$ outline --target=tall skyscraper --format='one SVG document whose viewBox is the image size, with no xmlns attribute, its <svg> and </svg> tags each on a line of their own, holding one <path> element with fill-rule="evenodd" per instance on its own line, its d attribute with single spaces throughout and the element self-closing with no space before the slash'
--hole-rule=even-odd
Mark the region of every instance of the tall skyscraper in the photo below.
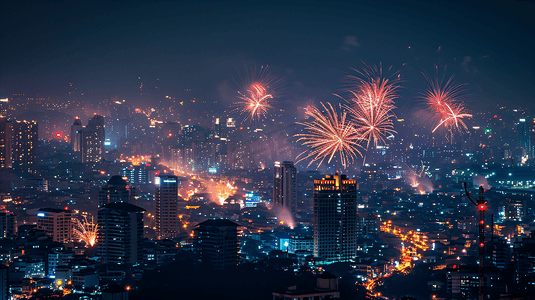
<svg viewBox="0 0 535 300">
<path fill-rule="evenodd" d="M 520 118 L 517 127 L 517 129 L 519 137 L 520 146 L 522 149 L 522 155 L 529 155 L 530 153 L 531 143 L 530 138 L 529 127 L 529 123 L 527 123 L 525 118 Z"/>
<path fill-rule="evenodd" d="M 72 228 L 72 224 L 71 211 L 66 209 L 43 208 L 38 210 L 37 217 L 37 227 L 45 232 L 48 236 L 52 237 L 53 241 L 64 243 L 69 243 L 71 240 Z"/>
<path fill-rule="evenodd" d="M 6 300 L 11 299 L 9 296 L 9 267 L 5 265 L 0 265 L 0 300 Z"/>
<path fill-rule="evenodd" d="M 16 237 L 16 231 L 17 227 L 16 222 L 16 216 L 13 212 L 9 212 L 5 211 L 4 212 L 0 212 L 0 237 L 3 238 L 11 238 Z"/>
<path fill-rule="evenodd" d="M 11 154 L 12 134 L 12 126 L 10 121 L 7 121 L 7 118 L 0 118 L 0 169 L 5 168 L 11 168 L 12 166 Z"/>
<path fill-rule="evenodd" d="M 22 121 L 14 121 L 12 124 L 13 134 L 11 151 L 12 149 L 12 159 L 13 163 L 12 166 L 15 170 L 26 173 L 33 173 L 37 166 L 38 131 L 38 125 L 36 121 L 28 121 L 24 120 Z"/>
<path fill-rule="evenodd" d="M 273 200 L 274 206 L 282 207 L 287 209 L 293 214 L 295 213 L 297 206 L 296 179 L 296 169 L 292 161 L 285 161 L 281 164 L 280 162 L 275 162 L 274 170 L 273 187 Z"/>
<path fill-rule="evenodd" d="M 82 129 L 81 138 L 81 162 L 86 163 L 92 163 L 99 162 L 102 158 L 104 151 L 105 132 L 104 125 L 104 117 L 99 115 L 95 115 L 92 119 L 90 119 L 87 126 Z"/>
<path fill-rule="evenodd" d="M 177 237 L 179 225 L 178 214 L 178 188 L 179 182 L 177 176 L 169 175 L 160 175 L 155 178 L 156 187 L 155 190 L 155 214 L 156 228 L 158 239 L 171 239 Z"/>
<path fill-rule="evenodd" d="M 0 118 L 0 168 L 12 168 L 19 172 L 28 173 L 33 173 L 37 165 L 38 129 L 37 121 L 10 121 L 5 118 Z"/>
<path fill-rule="evenodd" d="M 535 158 L 535 118 L 532 118 L 529 127 L 529 131 L 530 145 L 529 159 Z M 0 131 L 1 133 L 1 128 Z"/>
<path fill-rule="evenodd" d="M 127 181 L 118 175 L 113 175 L 110 179 L 106 185 L 99 190 L 99 207 L 105 206 L 105 204 L 117 202 L 128 203 L 133 203 L 134 195 L 134 189 L 128 185 Z"/>
<path fill-rule="evenodd" d="M 217 219 L 213 220 L 208 220 L 198 224 L 198 227 L 194 229 L 199 257 L 199 262 L 205 266 L 216 269 L 222 269 L 228 267 L 236 267 L 239 261 L 238 256 L 239 247 L 238 230 L 239 225 L 227 219 Z"/>
<path fill-rule="evenodd" d="M 115 202 L 107 204 L 100 208 L 98 212 L 98 223 L 99 229 L 97 243 L 98 248 L 97 252 L 98 256 L 102 258 L 103 263 L 120 264 L 135 264 L 143 261 L 143 215 L 144 209 L 128 203 Z"/>
<path fill-rule="evenodd" d="M 314 256 L 324 259 L 325 263 L 344 262 L 348 262 L 356 256 L 357 246 L 357 224 L 358 220 L 357 209 L 357 189 L 356 180 L 347 179 L 345 175 L 337 175 L 326 175 L 322 180 L 314 180 Z"/>
<path fill-rule="evenodd" d="M 81 135 L 83 127 L 82 124 L 81 120 L 77 117 L 74 122 L 71 126 L 71 134 L 70 138 L 71 146 L 73 150 L 75 153 L 79 153 L 81 150 Z"/>
<path fill-rule="evenodd" d="M 117 148 L 121 144 L 120 140 L 127 138 L 128 129 L 130 122 L 130 109 L 125 100 L 119 101 L 118 97 L 112 97 L 112 102 L 110 106 L 109 106 L 111 118 L 107 118 L 106 123 L 106 135 L 107 139 L 110 139 L 110 143 L 112 148 Z"/>
</svg>

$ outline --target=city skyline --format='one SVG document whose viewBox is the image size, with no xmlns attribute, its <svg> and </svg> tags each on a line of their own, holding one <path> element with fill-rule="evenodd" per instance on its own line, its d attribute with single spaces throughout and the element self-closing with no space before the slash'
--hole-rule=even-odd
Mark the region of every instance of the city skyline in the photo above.
<svg viewBox="0 0 535 300">
<path fill-rule="evenodd" d="M 535 4 L 529 1 L 477 2 L 424 2 L 412 1 L 361 1 L 221 2 L 209 1 L 9 2 L 1 9 L 0 94 L 0 300 L 37 299 L 225 299 L 430 299 L 529 300 L 535 293 L 535 123 L 533 36 Z"/>
</svg>

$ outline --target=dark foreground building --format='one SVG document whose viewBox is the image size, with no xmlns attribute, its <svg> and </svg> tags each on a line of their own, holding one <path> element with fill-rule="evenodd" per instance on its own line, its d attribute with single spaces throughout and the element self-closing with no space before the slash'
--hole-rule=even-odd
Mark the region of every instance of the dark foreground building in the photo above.
<svg viewBox="0 0 535 300">
<path fill-rule="evenodd" d="M 222 269 L 228 267 L 236 267 L 238 263 L 239 239 L 238 238 L 238 229 L 239 225 L 227 219 L 217 219 L 213 220 L 208 220 L 201 223 L 194 229 L 199 257 L 199 262 L 204 266 L 216 269 Z"/>
<path fill-rule="evenodd" d="M 98 239 L 98 254 L 101 258 L 103 263 L 122 264 L 134 264 L 143 262 L 143 215 L 144 209 L 140 207 L 127 203 L 116 202 L 107 204 L 100 208 L 98 212 L 98 224 L 99 228 Z"/>
<path fill-rule="evenodd" d="M 294 286 L 290 287 L 283 292 L 273 292 L 272 295 L 274 300 L 286 300 L 284 299 L 301 300 L 316 299 L 320 300 L 327 299 L 335 299 L 340 298 L 340 294 L 338 286 L 338 277 L 335 276 L 327 272 L 317 276 L 316 281 L 316 285 L 315 289 L 307 290 L 301 290 Z"/>
</svg>

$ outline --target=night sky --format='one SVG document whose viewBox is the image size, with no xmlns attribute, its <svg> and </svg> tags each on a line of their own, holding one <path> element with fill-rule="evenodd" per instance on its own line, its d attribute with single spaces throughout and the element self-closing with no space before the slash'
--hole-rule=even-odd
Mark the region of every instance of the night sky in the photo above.
<svg viewBox="0 0 535 300">
<path fill-rule="evenodd" d="M 468 82 L 472 97 L 467 106 L 472 110 L 483 104 L 509 104 L 513 102 L 535 108 L 535 62 L 533 51 L 535 44 L 535 2 L 489 1 L 456 2 L 418 1 L 292 1 L 270 2 L 249 1 L 231 2 L 207 2 L 199 1 L 140 3 L 136 1 L 114 2 L 103 1 L 95 2 L 74 1 L 25 3 L 20 0 L 2 4 L 1 15 L 0 98 L 15 93 L 37 94 L 64 98 L 70 89 L 68 84 L 72 82 L 87 100 L 95 101 L 116 95 L 125 99 L 134 99 L 139 96 L 140 75 L 147 82 L 157 84 L 159 95 L 173 95 L 190 88 L 197 97 L 224 101 L 224 86 L 232 86 L 233 76 L 244 69 L 244 65 L 269 65 L 273 75 L 285 78 L 284 101 L 297 102 L 307 99 L 330 101 L 343 84 L 343 76 L 354 68 L 360 68 L 363 62 L 370 65 L 381 64 L 401 73 L 406 88 L 399 107 L 407 106 L 426 85 L 422 72 L 434 75 L 433 66 L 437 65 L 449 75 L 455 75 L 458 82 Z"/>
</svg>

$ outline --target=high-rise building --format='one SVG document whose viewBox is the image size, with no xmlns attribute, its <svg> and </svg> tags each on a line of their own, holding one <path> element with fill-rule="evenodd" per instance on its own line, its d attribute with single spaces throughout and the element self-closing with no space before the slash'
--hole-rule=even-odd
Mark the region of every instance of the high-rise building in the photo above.
<svg viewBox="0 0 535 300">
<path fill-rule="evenodd" d="M 102 258 L 102 263 L 121 264 L 135 264 L 143 261 L 143 215 L 144 209 L 129 203 L 114 202 L 107 204 L 100 208 L 98 212 L 98 223 L 99 229 L 97 243 L 98 248 L 97 252 L 98 256 Z"/>
<path fill-rule="evenodd" d="M 357 235 L 360 236 L 372 237 L 376 237 L 379 231 L 378 224 L 378 220 L 376 216 L 372 213 L 370 213 L 367 215 L 362 217 L 361 219 L 360 215 L 358 220 L 357 227 Z"/>
<path fill-rule="evenodd" d="M 519 136 L 520 146 L 522 149 L 522 155 L 528 155 L 530 154 L 531 146 L 529 127 L 528 123 L 527 123 L 525 118 L 520 118 L 517 127 L 518 134 Z"/>
<path fill-rule="evenodd" d="M 134 188 L 128 185 L 128 182 L 122 177 L 118 175 L 113 175 L 110 179 L 106 185 L 99 190 L 99 207 L 105 206 L 105 204 L 117 202 L 129 203 L 133 203 L 134 192 Z"/>
<path fill-rule="evenodd" d="M 7 121 L 7 118 L 0 118 L 0 169 L 5 168 L 11 168 L 12 166 L 11 154 L 12 134 L 12 125 L 10 121 Z"/>
<path fill-rule="evenodd" d="M 313 218 L 314 230 L 314 256 L 323 259 L 325 263 L 344 262 L 349 262 L 356 256 L 357 246 L 357 224 L 358 220 L 357 209 L 357 189 L 356 180 L 347 179 L 345 175 L 326 175 L 322 180 L 314 180 L 314 214 Z"/>
<path fill-rule="evenodd" d="M 80 119 L 77 117 L 74 122 L 71 126 L 71 133 L 70 140 L 72 149 L 75 153 L 79 153 L 81 150 L 81 135 L 83 127 Z"/>
<path fill-rule="evenodd" d="M 280 162 L 275 162 L 274 170 L 273 185 L 273 200 L 274 206 L 279 207 L 285 208 L 293 214 L 295 213 L 297 205 L 296 178 L 297 171 L 292 161 L 285 161 L 281 164 Z"/>
<path fill-rule="evenodd" d="M 38 210 L 37 217 L 37 227 L 45 232 L 48 236 L 52 237 L 53 241 L 64 243 L 69 243 L 71 240 L 72 228 L 72 224 L 71 211 L 67 209 L 42 208 Z"/>
<path fill-rule="evenodd" d="M 120 140 L 124 140 L 127 136 L 129 126 L 130 122 L 130 109 L 125 100 L 119 101 L 118 97 L 112 97 L 112 102 L 109 108 L 111 117 L 106 119 L 106 136 L 110 141 L 110 146 L 113 148 L 117 148 L 121 145 Z"/>
<path fill-rule="evenodd" d="M 25 173 L 33 173 L 37 165 L 38 129 L 37 121 L 10 121 L 5 118 L 0 118 L 0 168 L 12 168 L 17 171 Z"/>
<path fill-rule="evenodd" d="M 523 293 L 532 295 L 535 294 L 535 235 L 532 230 L 530 238 L 522 238 L 521 240 L 514 242 L 513 255 L 514 253 L 514 274 L 515 286 L 517 290 Z"/>
<path fill-rule="evenodd" d="M 92 163 L 99 162 L 102 158 L 104 151 L 105 132 L 104 125 L 104 117 L 99 115 L 95 115 L 92 119 L 90 119 L 87 126 L 82 129 L 81 138 L 81 162 L 86 163 Z"/>
<path fill-rule="evenodd" d="M 129 184 L 139 185 L 150 184 L 154 183 L 156 170 L 155 167 L 150 164 L 143 162 L 139 165 L 134 166 L 127 168 L 122 169 L 122 176 L 128 178 Z"/>
<path fill-rule="evenodd" d="M 13 212 L 9 212 L 5 211 L 4 212 L 0 212 L 0 237 L 3 238 L 11 238 L 16 237 L 16 231 L 17 227 L 16 222 L 16 216 Z"/>
<path fill-rule="evenodd" d="M 530 149 L 529 156 L 530 158 L 534 158 L 535 156 L 535 118 L 532 118 L 530 123 L 531 123 L 529 127 L 529 138 L 531 142 L 530 143 Z M 1 128 L 0 130 L 1 132 Z"/>
<path fill-rule="evenodd" d="M 238 229 L 239 225 L 227 219 L 213 219 L 202 222 L 196 226 L 198 227 L 194 229 L 195 233 L 197 248 L 199 255 L 199 262 L 205 266 L 216 269 L 222 269 L 228 267 L 234 267 L 238 265 L 238 254 L 239 248 Z"/>
<path fill-rule="evenodd" d="M 155 178 L 156 187 L 155 190 L 155 214 L 156 228 L 158 239 L 171 239 L 177 237 L 179 225 L 178 214 L 178 188 L 179 182 L 177 176 L 169 175 L 160 175 Z"/>
<path fill-rule="evenodd" d="M 6 300 L 11 299 L 9 296 L 9 279 L 8 275 L 9 271 L 9 267 L 5 265 L 0 265 L 0 300 Z"/>
<path fill-rule="evenodd" d="M 12 149 L 12 159 L 13 163 L 12 167 L 16 170 L 26 173 L 33 173 L 37 166 L 38 131 L 38 125 L 36 121 L 28 121 L 24 120 L 22 121 L 14 121 L 12 124 L 13 134 L 11 151 Z"/>
</svg>

